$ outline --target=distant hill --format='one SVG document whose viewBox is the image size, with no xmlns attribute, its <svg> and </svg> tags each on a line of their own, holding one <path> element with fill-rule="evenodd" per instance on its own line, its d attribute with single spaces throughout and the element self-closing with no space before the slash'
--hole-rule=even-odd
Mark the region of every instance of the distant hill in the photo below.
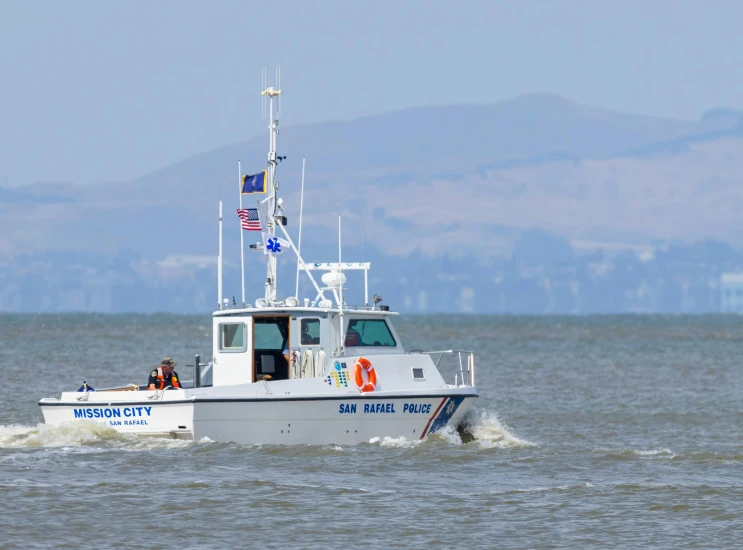
<svg viewBox="0 0 743 550">
<path fill-rule="evenodd" d="M 335 231 L 338 213 L 343 214 L 349 244 L 368 242 L 392 254 L 406 254 L 417 248 L 427 254 L 472 252 L 478 255 L 507 254 L 520 232 L 531 228 L 550 231 L 584 247 L 641 244 L 664 238 L 691 239 L 710 237 L 739 243 L 741 198 L 737 197 L 743 149 L 739 112 L 715 108 L 697 121 L 682 121 L 626 114 L 580 105 L 551 94 L 532 94 L 491 105 L 468 105 L 416 108 L 353 120 L 284 127 L 279 139 L 280 153 L 289 159 L 277 170 L 282 192 L 287 201 L 291 230 L 296 232 L 301 158 L 307 156 L 307 189 L 305 217 L 309 238 L 328 240 L 327 231 Z M 67 249 L 112 256 L 124 248 L 155 260 L 172 254 L 214 255 L 216 239 L 216 202 L 221 192 L 225 200 L 227 245 L 232 251 L 236 244 L 237 159 L 242 159 L 243 172 L 254 173 L 264 168 L 267 135 L 195 156 L 132 181 L 117 182 L 113 173 L 110 182 L 84 186 L 51 183 L 0 190 L 0 216 L 10 231 L 0 234 L 0 256 Z"/>
<path fill-rule="evenodd" d="M 743 128 L 740 111 L 721 107 L 709 110 L 697 121 L 680 121 L 625 114 L 579 105 L 552 94 L 532 94 L 492 105 L 470 105 L 418 108 L 348 121 L 282 127 L 278 151 L 289 158 L 277 170 L 292 235 L 297 235 L 301 158 L 307 157 L 303 252 L 308 261 L 333 261 L 337 256 L 337 215 L 343 215 L 344 260 L 372 260 L 371 291 L 382 293 L 395 310 L 411 312 L 449 311 L 486 313 L 699 312 L 727 310 L 720 287 L 721 273 L 743 271 L 743 197 Z M 132 181 L 111 180 L 93 185 L 49 181 L 17 188 L 0 188 L 0 311 L 211 311 L 216 301 L 217 201 L 221 194 L 225 204 L 225 295 L 240 297 L 237 159 L 242 159 L 243 173 L 254 173 L 265 168 L 266 135 L 197 155 Z M 265 276 L 263 255 L 246 251 L 247 301 L 255 300 Z M 285 254 L 279 282 L 281 296 L 294 292 L 294 263 Z M 255 205 L 255 197 L 245 196 L 244 205 Z M 245 233 L 249 243 L 260 236 Z"/>
</svg>

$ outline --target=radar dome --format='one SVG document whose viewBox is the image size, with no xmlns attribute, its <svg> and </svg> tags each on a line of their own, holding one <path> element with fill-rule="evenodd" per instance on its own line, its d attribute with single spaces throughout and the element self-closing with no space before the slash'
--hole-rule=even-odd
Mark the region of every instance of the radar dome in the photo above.
<svg viewBox="0 0 743 550">
<path fill-rule="evenodd" d="M 329 288 L 340 288 L 347 281 L 346 276 L 342 272 L 336 271 L 329 271 L 331 272 L 324 273 L 321 278 L 322 282 Z"/>
</svg>

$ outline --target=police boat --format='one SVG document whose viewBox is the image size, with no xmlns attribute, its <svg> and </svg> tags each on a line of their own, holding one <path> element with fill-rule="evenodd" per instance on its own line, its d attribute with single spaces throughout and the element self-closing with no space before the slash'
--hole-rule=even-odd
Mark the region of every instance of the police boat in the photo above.
<svg viewBox="0 0 743 550">
<path fill-rule="evenodd" d="M 263 297 L 249 303 L 233 306 L 222 295 L 222 207 L 219 203 L 218 306 L 213 315 L 212 360 L 203 365 L 196 355 L 193 381 L 178 388 L 148 390 L 146 386 L 131 385 L 100 390 L 63 392 L 60 397 L 39 400 L 45 423 L 54 426 L 70 422 L 96 421 L 123 433 L 183 439 L 201 439 L 242 444 L 333 444 L 350 445 L 386 437 L 416 440 L 445 429 L 458 427 L 477 396 L 473 352 L 462 350 L 423 351 L 406 349 L 391 322 L 398 314 L 382 304 L 378 294 L 369 302 L 368 282 L 369 262 L 344 263 L 341 259 L 340 218 L 337 263 L 305 263 L 288 233 L 274 172 L 283 158 L 276 155 L 281 87 L 266 87 L 264 75 L 264 109 L 269 115 L 269 150 L 266 170 L 257 176 L 241 176 L 241 195 L 258 191 L 267 197 L 258 203 L 259 216 L 244 216 L 241 237 L 247 224 L 260 224 L 264 246 L 251 245 L 251 249 L 263 251 L 268 264 Z M 277 299 L 277 255 L 291 251 L 297 258 L 297 273 L 303 272 L 312 284 L 314 297 L 300 299 L 296 296 Z M 350 273 L 364 274 L 364 305 L 348 305 L 344 286 Z M 301 205 L 299 241 L 301 247 Z"/>
</svg>

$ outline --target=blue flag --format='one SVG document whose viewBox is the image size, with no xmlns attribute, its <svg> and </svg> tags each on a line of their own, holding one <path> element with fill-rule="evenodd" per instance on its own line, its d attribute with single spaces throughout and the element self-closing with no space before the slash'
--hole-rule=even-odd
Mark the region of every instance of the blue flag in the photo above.
<svg viewBox="0 0 743 550">
<path fill-rule="evenodd" d="M 254 175 L 244 175 L 242 179 L 242 193 L 244 194 L 257 193 L 266 194 L 267 171 L 263 171 Z"/>
</svg>

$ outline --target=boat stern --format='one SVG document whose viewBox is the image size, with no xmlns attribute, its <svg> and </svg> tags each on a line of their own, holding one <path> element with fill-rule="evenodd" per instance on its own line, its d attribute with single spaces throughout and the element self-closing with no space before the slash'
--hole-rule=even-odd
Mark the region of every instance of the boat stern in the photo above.
<svg viewBox="0 0 743 550">
<path fill-rule="evenodd" d="M 65 393 L 59 398 L 44 398 L 39 401 L 45 424 L 53 426 L 59 426 L 66 423 L 86 421 L 97 423 L 124 433 L 189 439 L 193 439 L 193 400 L 186 397 L 184 390 L 148 391 L 114 392 L 106 395 L 107 392 Z"/>
</svg>

